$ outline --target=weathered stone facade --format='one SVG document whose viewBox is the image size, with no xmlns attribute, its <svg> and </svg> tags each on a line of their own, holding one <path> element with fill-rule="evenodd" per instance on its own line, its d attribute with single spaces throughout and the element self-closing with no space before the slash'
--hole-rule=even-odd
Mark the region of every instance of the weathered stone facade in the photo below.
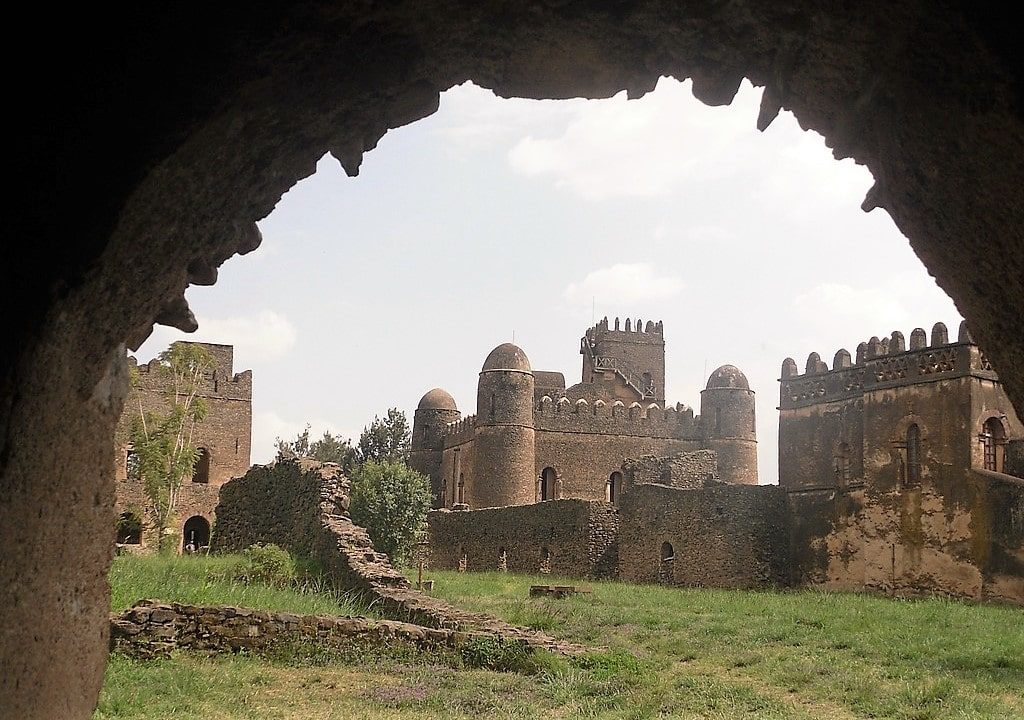
<svg viewBox="0 0 1024 720">
<path fill-rule="evenodd" d="M 913 331 L 908 351 L 901 334 L 860 344 L 855 361 L 844 349 L 838 352 L 831 372 L 814 352 L 801 376 L 790 358 L 783 365 L 780 408 L 780 486 L 745 487 L 720 482 L 720 475 L 744 464 L 744 424 L 754 419 L 729 393 L 744 392 L 734 367 L 717 370 L 704 393 L 718 393 L 710 402 L 704 400 L 695 427 L 729 427 L 730 459 L 723 463 L 721 446 L 660 456 L 656 452 L 621 461 L 621 483 L 615 503 L 564 501 L 462 512 L 434 511 L 430 517 L 432 556 L 437 567 L 492 569 L 500 554 L 509 568 L 524 572 L 548 570 L 571 576 L 613 577 L 640 582 L 727 587 L 819 587 L 909 595 L 927 593 L 1024 604 L 1024 483 L 1020 471 L 1024 430 L 984 355 L 962 325 L 957 342 L 949 343 L 944 325 L 937 324 L 930 345 L 922 329 Z M 602 457 L 600 450 L 582 440 L 586 433 L 567 434 L 565 452 Z M 616 563 L 598 568 L 585 550 L 598 534 L 603 555 Z M 608 435 L 609 452 L 629 452 L 618 436 Z M 566 429 L 579 413 L 552 414 Z M 566 483 L 559 488 L 586 498 L 586 488 Z M 597 507 L 609 513 L 597 525 L 590 520 Z M 646 448 L 643 438 L 634 438 L 633 447 Z"/>
<path fill-rule="evenodd" d="M 415 413 L 411 465 L 431 477 L 436 507 L 468 506 L 475 508 L 523 505 L 562 497 L 612 502 L 623 486 L 622 465 L 627 458 L 674 455 L 713 448 L 716 478 L 732 484 L 757 484 L 754 395 L 741 371 L 730 365 L 715 370 L 701 394 L 701 416 L 684 406 L 664 407 L 665 356 L 663 323 L 626 319 L 622 330 L 618 318 L 611 328 L 606 318 L 587 331 L 581 341 L 583 361 L 582 382 L 567 388 L 562 373 L 532 370 L 524 351 L 510 343 L 499 346 L 485 360 L 478 384 L 477 414 L 462 418 L 450 394 L 436 387 L 424 396 Z"/>
<path fill-rule="evenodd" d="M 252 371 L 248 370 L 238 373 L 233 373 L 233 346 L 198 342 L 212 356 L 215 366 L 204 376 L 199 394 L 207 404 L 208 414 L 196 427 L 193 442 L 201 453 L 192 476 L 183 482 L 177 501 L 176 522 L 179 551 L 190 543 L 198 547 L 208 546 L 220 487 L 232 478 L 241 476 L 250 468 L 252 412 Z M 118 436 L 122 440 L 117 449 L 115 461 L 116 493 L 116 508 L 119 518 L 118 542 L 154 548 L 157 544 L 156 530 L 145 512 L 147 502 L 141 479 L 129 470 L 131 448 L 128 442 L 128 427 L 133 418 L 147 411 L 166 412 L 168 383 L 157 370 L 158 360 L 138 366 L 134 357 L 128 359 L 136 370 L 138 381 L 125 405 L 119 424 Z M 143 530 L 138 537 L 129 533 L 126 521 L 140 521 Z"/>
</svg>

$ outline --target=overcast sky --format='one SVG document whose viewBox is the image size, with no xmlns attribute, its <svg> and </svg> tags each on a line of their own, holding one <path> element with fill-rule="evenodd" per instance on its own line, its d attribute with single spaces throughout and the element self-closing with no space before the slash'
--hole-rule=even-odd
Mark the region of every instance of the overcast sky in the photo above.
<svg viewBox="0 0 1024 720">
<path fill-rule="evenodd" d="M 731 106 L 711 109 L 693 98 L 689 84 L 663 78 L 655 91 L 640 99 L 544 101 L 505 100 L 468 83 L 447 91 L 436 115 L 387 134 L 365 158 L 358 178 L 348 178 L 330 155 L 321 160 L 316 174 L 296 185 L 260 225 L 265 240 L 259 251 L 224 263 L 216 286 L 189 288 L 187 296 L 201 327 L 191 336 L 160 326 L 135 355 L 146 362 L 177 338 L 235 344 L 235 371 L 253 370 L 253 463 L 272 460 L 275 436 L 292 438 L 306 425 L 356 438 L 365 424 L 394 405 L 411 414 L 423 393 L 438 385 L 452 393 L 464 414 L 474 413 L 477 373 L 490 348 L 514 338 L 536 369 L 563 371 L 569 385 L 580 380 L 579 338 L 594 319 L 617 316 L 665 321 L 667 398 L 699 409 L 700 392 L 713 369 L 730 362 L 745 372 L 756 394 L 761 483 L 777 483 L 778 380 L 782 360 L 791 355 L 801 369 L 812 350 L 831 366 L 833 354 L 870 337 L 944 321 L 954 333 L 960 316 L 882 209 L 866 214 L 858 208 L 873 180 L 863 166 L 834 160 L 820 135 L 802 131 L 791 114 L 783 112 L 764 134 L 755 129 L 761 90 L 745 83 Z"/>
</svg>

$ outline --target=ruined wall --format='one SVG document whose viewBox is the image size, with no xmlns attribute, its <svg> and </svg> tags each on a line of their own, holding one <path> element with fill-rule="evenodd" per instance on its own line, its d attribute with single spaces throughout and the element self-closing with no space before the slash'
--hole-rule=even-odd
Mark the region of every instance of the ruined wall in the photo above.
<svg viewBox="0 0 1024 720">
<path fill-rule="evenodd" d="M 639 485 L 628 489 L 619 503 L 619 578 L 626 581 L 694 586 L 744 588 L 788 586 L 790 573 L 789 560 L 788 511 L 785 490 L 776 486 L 736 486 L 723 484 L 698 490 L 679 489 L 658 485 Z M 666 563 L 661 558 L 665 542 L 671 545 L 674 558 Z"/>
<path fill-rule="evenodd" d="M 543 571 L 569 577 L 613 577 L 616 569 L 615 540 L 619 529 L 615 507 L 607 503 L 572 499 L 548 501 L 531 505 L 466 511 L 433 510 L 428 516 L 428 535 L 430 546 L 430 566 L 436 569 L 459 569 L 461 557 L 465 557 L 465 569 L 472 571 L 497 571 L 503 549 L 507 571 L 534 574 Z"/>
<path fill-rule="evenodd" d="M 648 455 L 629 459 L 623 464 L 624 488 L 645 484 L 658 484 L 681 489 L 695 489 L 704 487 L 707 482 L 718 482 L 718 462 L 717 453 L 713 450 L 703 449 L 669 456 Z"/>
<path fill-rule="evenodd" d="M 954 492 L 947 492 L 928 482 L 914 488 L 894 487 L 885 491 L 868 486 L 791 493 L 793 580 L 796 585 L 845 590 L 864 590 L 897 595 L 943 594 L 959 597 L 1024 604 L 1024 481 L 977 469 L 962 477 Z"/>
<path fill-rule="evenodd" d="M 1024 478 L 1024 440 L 1014 440 L 1007 443 L 1006 447 L 1005 456 L 1004 472 L 1012 476 L 1020 478 Z"/>
</svg>

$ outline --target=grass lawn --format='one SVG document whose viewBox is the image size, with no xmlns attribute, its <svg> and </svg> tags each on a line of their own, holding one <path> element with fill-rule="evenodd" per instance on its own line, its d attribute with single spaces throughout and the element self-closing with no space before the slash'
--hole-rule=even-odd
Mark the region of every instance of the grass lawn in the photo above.
<svg viewBox="0 0 1024 720">
<path fill-rule="evenodd" d="M 115 654 L 111 661 L 96 718 L 367 718 L 371 720 L 390 718 L 881 718 L 1024 718 L 1024 613 L 1019 609 L 973 605 L 943 600 L 904 601 L 845 594 L 752 592 L 671 589 L 613 583 L 587 583 L 593 594 L 560 600 L 527 598 L 530 583 L 578 582 L 486 573 L 430 572 L 435 594 L 468 609 L 484 611 L 567 639 L 604 648 L 574 661 L 548 657 L 542 672 L 531 675 L 456 668 L 429 658 L 365 658 L 363 662 L 311 657 L 271 660 L 242 656 L 208 658 L 181 652 L 168 660 L 137 662 Z M 133 567 L 148 560 L 119 558 L 112 576 L 116 599 L 148 596 L 182 600 L 180 587 L 119 590 L 117 584 L 150 575 Z M 219 597 L 218 582 L 193 557 L 180 560 L 189 585 L 208 586 L 209 598 Z M 260 600 L 245 600 L 254 606 L 313 612 L 282 598 Z M 244 603 L 189 596 L 187 601 Z M 215 557 L 200 563 L 233 562 Z M 299 593 L 295 603 L 313 601 Z"/>
</svg>

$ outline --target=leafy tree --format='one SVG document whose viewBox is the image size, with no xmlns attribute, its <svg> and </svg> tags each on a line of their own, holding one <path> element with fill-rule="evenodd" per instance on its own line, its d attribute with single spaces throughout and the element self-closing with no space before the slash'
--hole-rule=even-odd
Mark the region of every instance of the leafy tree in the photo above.
<svg viewBox="0 0 1024 720">
<path fill-rule="evenodd" d="M 359 457 L 362 462 L 373 461 L 381 462 L 388 461 L 405 463 L 408 458 L 411 441 L 410 427 L 405 413 L 397 408 L 390 408 L 384 418 L 375 416 L 373 422 L 363 430 L 358 442 Z"/>
<path fill-rule="evenodd" d="M 346 474 L 350 474 L 358 463 L 358 452 L 352 445 L 350 439 L 344 439 L 339 435 L 335 436 L 326 431 L 319 440 L 310 441 L 310 427 L 308 423 L 303 432 L 298 434 L 295 440 L 290 442 L 285 441 L 278 437 L 275 442 L 279 455 L 311 458 L 323 462 L 331 462 L 339 464 Z"/>
<path fill-rule="evenodd" d="M 158 356 L 157 370 L 165 388 L 166 411 L 144 410 L 141 394 L 135 393 L 140 413 L 132 420 L 130 436 L 134 458 L 129 469 L 141 478 L 147 501 L 147 512 L 159 531 L 159 544 L 162 549 L 166 546 L 170 521 L 174 514 L 182 481 L 193 473 L 200 451 L 193 443 L 195 428 L 207 414 L 207 404 L 199 394 L 206 373 L 214 367 L 215 361 L 206 349 L 194 343 L 177 342 Z M 137 384 L 137 372 L 132 379 Z"/>
<path fill-rule="evenodd" d="M 388 554 L 393 563 L 400 566 L 408 561 L 415 544 L 422 534 L 427 513 L 431 505 L 430 479 L 401 462 L 369 460 L 361 465 L 352 476 L 350 513 L 353 521 L 366 528 L 376 549 Z"/>
</svg>

